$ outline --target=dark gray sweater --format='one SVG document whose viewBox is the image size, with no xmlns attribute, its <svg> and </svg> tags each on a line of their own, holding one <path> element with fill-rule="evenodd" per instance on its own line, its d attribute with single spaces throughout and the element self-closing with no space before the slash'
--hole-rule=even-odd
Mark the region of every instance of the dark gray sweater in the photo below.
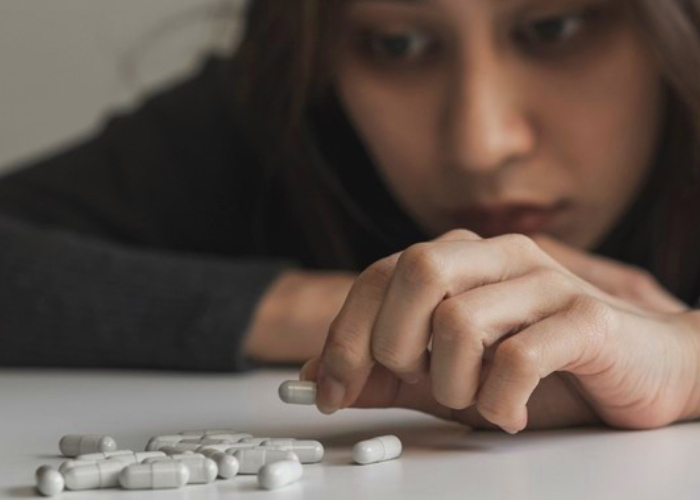
<svg viewBox="0 0 700 500">
<path fill-rule="evenodd" d="M 101 131 L 93 137 L 33 163 L 0 180 L 0 366 L 63 366 L 222 370 L 241 370 L 250 365 L 241 352 L 247 327 L 261 295 L 280 272 L 290 267 L 322 268 L 313 258 L 283 190 L 271 188 L 261 169 L 256 149 L 246 142 L 245 125 L 232 109 L 230 91 L 235 73 L 233 59 L 210 58 L 197 75 L 153 95 L 136 111 L 109 119 Z M 346 215 L 359 259 L 357 269 L 425 237 L 398 206 L 384 186 L 347 122 L 330 113 L 318 136 L 329 152 L 326 159 L 336 178 L 356 199 Z M 617 255 L 620 243 L 633 241 L 629 234 L 648 202 L 628 213 L 601 249 L 602 253 L 643 265 L 647 245 L 642 241 L 624 255 Z M 261 226 L 269 244 L 262 250 L 253 243 Z M 370 217 L 357 217 L 357 207 Z M 378 226 L 367 228 L 368 218 Z"/>
</svg>

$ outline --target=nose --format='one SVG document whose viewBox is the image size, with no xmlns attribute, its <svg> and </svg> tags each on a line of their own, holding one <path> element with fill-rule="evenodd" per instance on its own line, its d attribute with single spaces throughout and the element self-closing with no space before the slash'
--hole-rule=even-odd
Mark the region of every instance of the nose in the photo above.
<svg viewBox="0 0 700 500">
<path fill-rule="evenodd" d="M 450 83 L 445 106 L 447 149 L 450 157 L 448 164 L 464 170 L 485 174 L 521 161 L 529 155 L 535 146 L 536 138 L 535 124 L 525 107 L 525 92 L 513 69 L 506 63 L 499 60 L 492 50 L 483 48 L 461 56 L 462 62 L 456 64 L 457 69 Z"/>
</svg>

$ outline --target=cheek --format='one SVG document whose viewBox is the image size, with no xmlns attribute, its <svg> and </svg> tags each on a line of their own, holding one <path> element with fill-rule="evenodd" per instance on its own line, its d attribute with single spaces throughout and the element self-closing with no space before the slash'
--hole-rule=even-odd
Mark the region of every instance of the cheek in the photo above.
<svg viewBox="0 0 700 500">
<path fill-rule="evenodd" d="M 405 208 L 415 213 L 411 206 L 419 203 L 431 189 L 425 189 L 435 182 L 435 171 L 430 167 L 437 164 L 439 105 L 436 90 L 437 82 L 405 82 L 401 85 L 365 74 L 360 67 L 347 66 L 336 71 L 336 86 L 345 109 L 350 119 L 385 181 Z"/>
<path fill-rule="evenodd" d="M 604 63 L 579 78 L 552 90 L 549 96 L 558 96 L 556 105 L 545 107 L 552 110 L 548 120 L 549 126 L 546 133 L 548 145 L 561 162 L 569 171 L 569 181 L 580 208 L 575 221 L 577 245 L 590 247 L 605 234 L 634 199 L 649 174 L 658 145 L 664 102 L 662 80 L 654 64 L 631 35 L 625 43 L 618 44 L 611 50 Z"/>
</svg>

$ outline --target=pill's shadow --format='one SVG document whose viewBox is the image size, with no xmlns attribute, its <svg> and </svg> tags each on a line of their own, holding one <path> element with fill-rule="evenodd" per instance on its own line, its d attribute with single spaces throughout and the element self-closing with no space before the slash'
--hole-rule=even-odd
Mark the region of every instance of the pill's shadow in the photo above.
<svg viewBox="0 0 700 500">
<path fill-rule="evenodd" d="M 22 487 L 17 487 L 9 488 L 2 490 L 6 494 L 8 498 L 37 498 L 38 494 L 37 490 L 33 487 L 27 486 Z"/>
<path fill-rule="evenodd" d="M 317 438 L 328 448 L 350 448 L 359 441 L 382 435 L 391 434 L 398 436 L 401 440 L 405 448 L 417 448 L 428 450 L 453 451 L 457 452 L 472 451 L 482 451 L 489 448 L 484 442 L 476 443 L 472 440 L 473 432 L 465 426 L 442 423 L 433 424 L 400 424 L 388 426 L 377 426 L 339 433 L 335 432 L 318 435 Z"/>
</svg>

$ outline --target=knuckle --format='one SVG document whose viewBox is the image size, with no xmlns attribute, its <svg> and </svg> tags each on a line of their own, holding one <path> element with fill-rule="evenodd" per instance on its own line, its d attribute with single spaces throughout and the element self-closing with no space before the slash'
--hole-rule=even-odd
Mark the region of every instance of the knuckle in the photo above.
<svg viewBox="0 0 700 500">
<path fill-rule="evenodd" d="M 453 229 L 444 234 L 442 237 L 447 240 L 467 240 L 482 239 L 477 233 L 466 229 L 460 228 L 456 228 L 458 229 Z"/>
<path fill-rule="evenodd" d="M 632 268 L 626 273 L 625 282 L 627 291 L 632 295 L 644 295 L 645 292 L 659 288 L 658 282 L 654 276 L 647 270 L 640 268 Z"/>
<path fill-rule="evenodd" d="M 406 354 L 393 339 L 375 337 L 372 341 L 371 349 L 373 358 L 380 364 L 391 371 L 397 372 L 401 372 L 407 369 L 411 361 Z"/>
<path fill-rule="evenodd" d="M 505 246 L 511 249 L 515 253 L 519 255 L 534 255 L 540 253 L 541 249 L 533 239 L 523 234 L 515 233 L 510 234 L 506 234 L 499 237 Z"/>
<path fill-rule="evenodd" d="M 434 246 L 426 243 L 419 243 L 408 248 L 400 257 L 397 266 L 397 271 L 408 283 L 422 286 L 440 283 L 444 281 L 443 277 L 445 272 L 445 264 Z"/>
<path fill-rule="evenodd" d="M 536 277 L 548 291 L 560 293 L 565 290 L 571 289 L 573 284 L 571 278 L 561 271 L 550 267 L 543 266 L 535 270 L 534 273 Z"/>
<path fill-rule="evenodd" d="M 478 317 L 466 304 L 454 299 L 449 299 L 440 303 L 436 308 L 433 314 L 432 324 L 434 337 L 442 341 L 451 342 L 465 340 L 473 336 L 479 332 L 483 331 L 483 325 L 480 324 Z"/>
<path fill-rule="evenodd" d="M 382 286 L 390 280 L 393 273 L 394 267 L 393 259 L 390 256 L 374 263 L 368 267 L 358 276 L 357 281 L 364 284 L 379 286 Z"/>
<path fill-rule="evenodd" d="M 539 355 L 538 351 L 528 343 L 522 340 L 516 335 L 501 343 L 496 351 L 495 358 L 495 362 L 508 368 L 499 372 L 505 376 L 514 380 L 506 380 L 503 382 L 511 382 L 519 380 L 525 375 L 537 370 Z"/>
<path fill-rule="evenodd" d="M 363 344 L 359 340 L 359 335 L 353 334 L 352 330 L 348 330 L 346 325 L 341 325 L 336 319 L 330 326 L 328 340 L 325 347 L 324 356 L 328 365 L 333 366 L 338 373 L 351 372 L 363 366 L 368 361 L 366 352 L 363 348 Z"/>
</svg>

